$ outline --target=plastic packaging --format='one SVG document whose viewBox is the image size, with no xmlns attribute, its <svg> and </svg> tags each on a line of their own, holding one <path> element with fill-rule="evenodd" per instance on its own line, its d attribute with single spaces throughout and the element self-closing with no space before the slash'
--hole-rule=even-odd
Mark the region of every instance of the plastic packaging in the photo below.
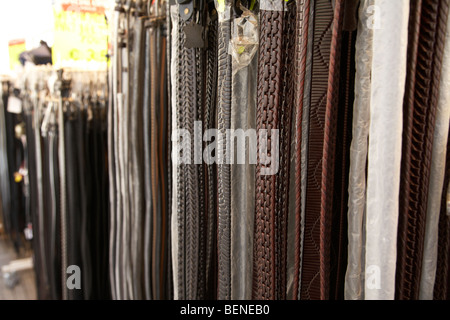
<svg viewBox="0 0 450 320">
<path fill-rule="evenodd" d="M 363 249 L 364 251 L 363 233 L 364 217 L 366 201 L 366 173 L 370 112 L 371 75 L 372 61 L 372 46 L 373 34 L 372 30 L 368 27 L 367 22 L 370 17 L 367 8 L 373 4 L 374 0 L 362 0 L 360 4 L 359 15 L 359 23 L 356 44 L 356 64 L 355 87 L 355 97 L 353 119 L 353 138 L 350 150 L 350 157 L 348 215 L 348 261 L 347 270 L 345 278 L 345 287 L 344 292 L 346 300 L 361 300 L 364 296 L 364 285 L 363 278 L 364 262 Z"/>
<path fill-rule="evenodd" d="M 249 65 L 258 50 L 259 38 L 259 28 L 257 16 L 241 5 L 242 14 L 241 17 L 233 19 L 232 36 L 229 47 L 229 52 L 232 56 L 233 62 L 233 66 L 232 71 L 233 75 L 243 68 Z"/>
<path fill-rule="evenodd" d="M 397 250 L 397 235 L 399 204 L 399 189 L 401 161 L 403 117 L 402 113 L 406 74 L 407 48 L 409 13 L 410 4 L 408 0 L 375 0 L 375 6 L 379 13 L 378 17 L 382 17 L 382 28 L 373 30 L 373 49 L 369 144 L 367 191 L 365 279 L 365 300 L 392 300 L 395 296 L 395 281 Z"/>
</svg>

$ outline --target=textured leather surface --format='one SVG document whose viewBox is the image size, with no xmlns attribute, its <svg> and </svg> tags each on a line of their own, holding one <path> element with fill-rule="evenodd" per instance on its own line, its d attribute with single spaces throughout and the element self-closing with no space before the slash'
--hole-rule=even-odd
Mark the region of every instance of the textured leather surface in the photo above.
<svg viewBox="0 0 450 320">
<path fill-rule="evenodd" d="M 301 300 L 320 299 L 323 295 L 323 289 L 322 282 L 325 270 L 321 269 L 321 254 L 323 260 L 325 252 L 321 251 L 325 243 L 323 240 L 321 245 L 321 211 L 322 163 L 325 122 L 325 113 L 327 105 L 327 97 L 329 70 L 329 62 L 332 33 L 333 10 L 331 2 L 326 0 L 315 0 L 314 33 L 314 49 L 312 66 L 313 72 L 311 87 L 311 95 L 309 131 L 308 164 L 308 179 L 306 189 L 304 244 L 302 261 Z"/>
<path fill-rule="evenodd" d="M 449 1 L 425 1 L 412 4 L 410 18 L 409 55 L 404 112 L 404 121 L 402 175 L 400 190 L 402 190 L 399 217 L 398 248 L 398 265 L 396 279 L 396 299 L 418 299 L 422 265 L 424 239 L 427 203 L 435 122 L 439 91 L 439 86 L 446 31 Z M 420 12 L 420 20 L 417 12 Z"/>
<path fill-rule="evenodd" d="M 217 244 L 216 238 L 217 228 L 217 168 L 215 164 L 210 165 L 206 165 L 205 182 L 206 189 L 205 194 L 206 207 L 205 224 L 205 268 L 205 298 L 212 299 L 217 296 L 216 287 L 217 279 L 214 269 L 216 263 L 215 248 Z M 217 128 L 216 120 L 218 77 L 218 41 L 217 37 L 218 29 L 218 16 L 213 3 L 210 3 L 209 10 L 208 33 L 207 32 L 208 46 L 206 56 L 206 79 L 205 77 L 206 89 L 204 119 L 205 129 L 210 129 Z"/>
<path fill-rule="evenodd" d="M 256 127 L 258 131 L 263 129 L 268 130 L 267 150 L 268 154 L 275 151 L 270 149 L 271 144 L 271 135 L 270 130 L 279 128 L 279 105 L 281 90 L 281 82 L 283 18 L 284 13 L 279 11 L 260 11 L 260 38 L 258 75 Z M 259 151 L 256 169 L 255 222 L 253 284 L 253 299 L 276 299 L 277 288 L 276 269 L 276 215 L 275 210 L 276 202 L 276 175 L 261 175 L 262 166 Z M 262 141 L 258 138 L 258 151 L 262 148 Z"/>
<path fill-rule="evenodd" d="M 450 179 L 450 140 L 449 138 L 447 144 L 446 163 L 443 192 L 442 193 L 440 217 L 439 218 L 439 230 L 437 263 L 436 276 L 434 288 L 434 300 L 448 300 L 450 297 L 450 279 L 449 275 L 450 255 L 450 218 L 448 214 L 448 203 L 447 205 Z"/>
<path fill-rule="evenodd" d="M 267 152 L 269 156 L 276 156 L 273 143 L 279 143 L 280 152 L 279 158 L 273 160 L 279 162 L 279 171 L 274 175 L 262 175 L 263 166 L 259 152 L 256 170 L 256 204 L 253 273 L 253 299 L 285 299 L 287 290 L 287 246 L 289 195 L 290 152 L 291 144 L 291 126 L 293 113 L 295 73 L 296 69 L 295 58 L 295 48 L 296 20 L 297 12 L 295 2 L 291 1 L 286 4 L 284 11 L 260 11 L 260 44 L 258 74 L 257 105 L 257 130 L 268 130 Z M 271 129 L 279 129 L 279 140 L 272 136 Z M 258 140 L 258 150 L 264 150 L 265 141 Z"/>
<path fill-rule="evenodd" d="M 297 300 L 299 296 L 301 265 L 301 245 L 303 237 L 301 228 L 302 220 L 302 171 L 302 151 L 303 129 L 304 104 L 306 71 L 306 66 L 308 51 L 308 47 L 311 1 L 307 0 L 302 0 L 297 6 L 297 36 L 296 51 L 297 85 L 295 92 L 294 106 L 296 109 L 296 119 L 295 121 L 297 125 L 295 131 L 295 167 L 292 169 L 295 170 L 295 249 L 294 253 L 295 259 L 294 265 L 293 294 L 292 299 Z"/>
<path fill-rule="evenodd" d="M 218 162 L 217 178 L 218 194 L 218 289 L 218 300 L 227 300 L 231 299 L 231 217 L 231 167 L 224 158 Z M 231 74 L 232 62 L 231 57 L 228 53 L 228 47 L 231 35 L 231 20 L 227 20 L 219 21 L 218 30 L 218 101 L 217 107 L 218 129 L 225 140 L 226 130 L 231 128 L 231 83 L 232 79 Z M 222 156 L 226 155 L 226 142 L 219 143 L 218 151 Z"/>
</svg>

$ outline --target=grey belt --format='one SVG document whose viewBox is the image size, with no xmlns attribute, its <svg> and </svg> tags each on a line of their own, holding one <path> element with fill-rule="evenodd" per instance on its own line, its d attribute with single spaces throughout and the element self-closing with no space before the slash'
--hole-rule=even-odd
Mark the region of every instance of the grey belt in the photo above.
<svg viewBox="0 0 450 320">
<path fill-rule="evenodd" d="M 218 176 L 217 180 L 218 186 L 218 300 L 224 300 L 231 299 L 231 227 L 231 213 L 230 209 L 231 201 L 231 169 L 225 158 L 227 150 L 225 141 L 219 142 L 218 152 L 223 158 L 219 159 L 218 170 Z M 231 35 L 231 22 L 228 18 L 222 19 L 219 16 L 218 37 L 218 103 L 217 107 L 218 119 L 218 129 L 224 138 L 227 130 L 231 128 L 231 67 L 232 69 L 231 57 L 228 53 L 228 47 Z M 226 6 L 224 10 L 230 10 Z"/>
</svg>

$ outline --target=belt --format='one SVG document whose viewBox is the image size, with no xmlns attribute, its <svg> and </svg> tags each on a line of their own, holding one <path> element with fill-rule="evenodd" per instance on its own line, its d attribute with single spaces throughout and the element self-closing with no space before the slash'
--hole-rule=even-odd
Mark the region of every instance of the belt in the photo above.
<svg viewBox="0 0 450 320">
<path fill-rule="evenodd" d="M 445 166 L 450 113 L 450 108 L 447 107 L 450 100 L 450 92 L 446 89 L 450 84 L 450 17 L 447 20 L 447 28 L 444 53 L 442 66 L 438 107 L 436 115 L 436 121 L 433 145 L 432 158 L 432 163 L 430 175 L 430 186 L 428 191 L 429 195 L 428 199 L 423 261 L 421 278 L 419 300 L 429 300 L 433 299 L 433 292 L 436 278 L 437 256 L 439 232 L 439 217 L 441 210 L 441 201 L 444 190 Z"/>
<path fill-rule="evenodd" d="M 327 108 L 326 101 L 328 87 L 329 73 L 328 64 L 323 62 L 322 57 L 330 57 L 331 48 L 333 17 L 333 10 L 330 1 L 316 0 L 315 5 L 314 30 L 314 44 L 312 68 L 314 72 L 311 82 L 311 95 L 307 168 L 309 178 L 306 187 L 306 192 L 304 238 L 302 262 L 301 291 L 301 299 L 322 299 L 326 293 L 324 280 L 326 269 L 325 251 L 327 246 L 324 230 L 324 215 L 321 220 L 321 212 L 322 182 L 322 164 L 324 148 L 324 138 L 325 112 Z"/>
<path fill-rule="evenodd" d="M 439 92 L 439 85 L 444 47 L 449 5 L 449 1 L 426 1 L 411 6 L 409 43 L 408 54 L 409 60 L 404 108 L 404 127 L 401 189 L 402 191 L 399 218 L 398 247 L 398 264 L 396 277 L 396 299 L 418 299 L 422 264 L 427 204 L 435 121 Z"/>
<path fill-rule="evenodd" d="M 179 242 L 179 232 L 181 232 L 181 226 L 179 225 L 178 206 L 179 200 L 178 191 L 181 186 L 178 180 L 179 175 L 178 174 L 179 166 L 174 160 L 172 163 L 172 189 L 171 210 L 171 248 L 172 252 L 171 256 L 172 264 L 173 286 L 173 296 L 175 300 L 179 299 L 180 285 L 179 278 L 181 278 L 178 271 L 180 271 L 178 258 L 180 249 L 178 246 Z M 170 12 L 171 30 L 170 35 L 171 41 L 170 72 L 171 86 L 170 90 L 171 102 L 171 121 L 172 133 L 178 126 L 178 114 L 177 110 L 178 106 L 178 97 L 177 93 L 178 81 L 178 39 L 179 37 L 178 32 L 179 14 L 177 5 L 170 5 Z M 172 145 L 172 152 L 176 152 L 176 145 Z"/>
<path fill-rule="evenodd" d="M 281 269 L 286 263 L 285 259 L 286 249 L 285 243 L 287 228 L 286 221 L 287 215 L 282 216 L 277 210 L 276 198 L 277 194 L 277 174 L 268 176 L 261 172 L 265 168 L 261 163 L 261 148 L 267 143 L 266 155 L 277 152 L 273 149 L 272 139 L 276 139 L 272 135 L 271 129 L 284 128 L 280 120 L 290 120 L 290 111 L 286 115 L 286 119 L 280 118 L 280 110 L 283 80 L 288 79 L 283 72 L 283 28 L 289 26 L 294 16 L 292 8 L 288 8 L 287 19 L 283 19 L 285 14 L 282 6 L 281 11 L 260 10 L 260 36 L 259 51 L 256 125 L 257 131 L 268 130 L 266 143 L 258 136 L 258 162 L 256 167 L 255 212 L 255 228 L 253 270 L 253 299 L 276 299 L 286 295 L 285 275 Z M 284 135 L 288 135 L 289 127 L 285 129 Z M 285 148 L 289 148 L 286 142 L 284 140 Z"/>
<path fill-rule="evenodd" d="M 321 207 L 320 216 L 320 299 L 325 300 L 329 299 L 330 291 L 331 244 L 333 211 L 333 189 L 335 174 L 336 144 L 337 124 L 339 97 L 339 81 L 341 38 L 342 28 L 342 21 L 344 10 L 342 1 L 335 1 L 334 16 L 332 26 L 331 52 L 330 54 L 328 88 L 325 115 L 325 122 L 323 148 L 322 169 Z"/>
<path fill-rule="evenodd" d="M 296 70 L 295 60 L 296 40 L 296 22 L 297 10 L 295 1 L 290 1 L 285 4 L 285 11 L 283 19 L 283 32 L 284 38 L 282 50 L 283 57 L 282 68 L 282 81 L 279 125 L 280 131 L 280 164 L 279 171 L 276 177 L 276 198 L 277 234 L 277 254 L 276 262 L 278 271 L 277 280 L 277 299 L 286 300 L 287 264 L 287 242 L 289 203 L 289 181 L 290 171 L 291 137 L 294 100 Z"/>
<path fill-rule="evenodd" d="M 150 300 L 153 298 L 152 289 L 152 268 L 151 264 L 152 250 L 152 217 L 153 219 L 152 196 L 151 159 L 151 143 L 150 139 L 151 117 L 150 90 L 144 90 L 143 125 L 144 147 L 144 167 L 145 189 L 145 219 L 144 252 L 146 253 L 144 256 L 144 263 L 145 269 L 144 278 L 146 298 Z M 150 29 L 146 28 L 146 33 L 145 71 L 144 88 L 151 88 L 151 58 L 150 49 L 152 45 L 151 40 Z"/>
<path fill-rule="evenodd" d="M 206 259 L 205 264 L 205 279 L 206 285 L 205 298 L 209 299 L 213 299 L 217 296 L 215 287 L 216 279 L 214 268 L 215 260 L 216 234 L 217 230 L 216 226 L 217 204 L 216 198 L 217 182 L 216 172 L 217 168 L 214 164 L 207 164 L 205 177 L 207 189 L 206 194 L 206 237 L 205 241 L 206 249 L 205 255 Z M 209 15 L 207 39 L 208 39 L 208 46 L 206 54 L 206 80 L 205 78 L 206 89 L 204 119 L 205 129 L 212 129 L 216 128 L 216 120 L 218 73 L 218 41 L 217 37 L 218 31 L 218 19 L 217 12 L 210 0 L 209 9 Z"/>
<path fill-rule="evenodd" d="M 450 218 L 448 214 L 448 197 L 450 178 L 450 135 L 447 144 L 445 173 L 442 196 L 441 200 L 438 235 L 438 251 L 437 260 L 436 277 L 434 287 L 434 300 L 448 300 L 450 297 L 450 278 L 449 274 L 450 258 Z"/>
<path fill-rule="evenodd" d="M 296 56 L 297 82 L 298 86 L 295 92 L 296 123 L 295 136 L 296 143 L 295 146 L 295 169 L 294 167 L 295 175 L 295 250 L 293 289 L 293 299 L 297 300 L 299 296 L 301 261 L 301 254 L 302 232 L 301 228 L 302 220 L 302 205 L 305 201 L 302 197 L 302 175 L 303 171 L 302 162 L 302 154 L 304 154 L 302 146 L 302 142 L 304 138 L 303 132 L 304 128 L 303 118 L 306 113 L 304 101 L 305 93 L 305 81 L 307 80 L 306 71 L 306 66 L 308 51 L 309 27 L 310 19 L 311 1 L 307 0 L 303 0 L 298 3 L 297 8 L 297 40 Z"/>
<path fill-rule="evenodd" d="M 115 263 L 116 247 L 115 240 L 116 242 L 116 217 L 117 207 L 116 191 L 117 187 L 115 174 L 116 170 L 115 163 L 115 147 L 114 132 L 115 104 L 114 99 L 116 94 L 115 89 L 115 71 L 108 73 L 108 81 L 109 93 L 107 115 L 107 142 L 109 189 L 109 235 L 109 275 L 112 299 L 116 300 L 117 298 L 115 274 L 116 267 Z M 114 60 L 112 70 L 115 70 Z M 118 31 L 114 30 L 114 34 Z"/>
<path fill-rule="evenodd" d="M 144 195 L 143 164 L 143 158 L 142 154 L 143 146 L 142 122 L 143 87 L 144 71 L 142 67 L 144 64 L 144 51 L 145 43 L 144 22 L 143 18 L 136 18 L 134 22 L 133 35 L 133 52 L 132 75 L 134 86 L 133 86 L 130 110 L 131 119 L 130 124 L 130 139 L 132 171 L 132 177 L 133 193 L 129 195 L 132 202 L 132 220 L 131 247 L 133 267 L 133 298 L 139 300 L 143 298 L 142 277 L 142 270 L 143 260 L 142 262 L 143 232 L 142 224 L 143 216 L 143 203 L 142 199 Z"/>
<path fill-rule="evenodd" d="M 229 300 L 231 297 L 231 262 L 230 260 L 231 254 L 231 170 L 230 166 L 225 158 L 226 152 L 226 147 L 225 138 L 226 130 L 231 128 L 231 67 L 232 69 L 231 57 L 228 53 L 228 47 L 231 35 L 231 20 L 228 18 L 221 18 L 219 15 L 218 34 L 218 102 L 217 106 L 218 128 L 223 140 L 219 144 L 218 151 L 222 158 L 219 162 L 217 168 L 218 204 L 218 236 L 217 240 L 218 250 L 218 300 Z M 227 6 L 224 10 L 230 14 L 231 9 Z M 223 15 L 227 14 L 224 11 Z"/>
<path fill-rule="evenodd" d="M 172 254 L 172 230 L 171 226 L 172 216 L 173 183 L 172 179 L 173 175 L 172 174 L 173 170 L 171 159 L 172 149 L 171 145 L 172 121 L 172 92 L 171 94 L 172 82 L 171 78 L 172 70 L 171 64 L 172 38 L 171 6 L 167 2 L 165 11 L 166 17 L 165 21 L 166 23 L 166 77 L 166 88 L 167 110 L 166 108 L 167 116 L 166 130 L 168 142 L 165 144 L 166 148 L 166 155 L 168 158 L 166 163 L 167 177 L 167 222 L 166 220 L 167 228 L 167 261 L 166 284 L 166 299 L 173 299 L 174 295 L 173 293 Z"/>
<path fill-rule="evenodd" d="M 151 96 L 151 122 L 150 139 L 151 151 L 150 155 L 151 159 L 152 203 L 157 205 L 153 205 L 153 219 L 152 224 L 153 228 L 152 253 L 152 269 L 153 299 L 164 299 L 166 295 L 165 289 L 166 285 L 167 255 L 167 243 L 168 235 L 167 228 L 168 214 L 166 205 L 167 203 L 167 171 L 166 167 L 167 159 L 167 153 L 165 149 L 167 137 L 167 101 L 165 93 L 166 87 L 165 83 L 166 73 L 166 62 L 165 57 L 166 39 L 160 23 L 154 25 L 150 32 L 150 45 L 151 81 L 152 85 Z"/>
<path fill-rule="evenodd" d="M 10 171 L 8 160 L 7 132 L 7 129 L 5 119 L 6 109 L 3 100 L 3 82 L 1 92 L 2 96 L 0 99 L 0 153 L 1 160 L 0 171 L 0 187 L 2 210 L 2 214 L 0 218 L 6 232 L 10 231 L 9 230 L 9 216 L 11 209 L 11 192 L 9 180 L 9 169 Z"/>
<path fill-rule="evenodd" d="M 178 299 L 198 299 L 198 279 L 202 277 L 202 272 L 200 272 L 198 262 L 200 258 L 199 244 L 200 218 L 203 217 L 200 192 L 202 166 L 194 164 L 195 148 L 188 148 L 189 141 L 182 141 L 183 154 L 190 149 L 190 155 L 182 154 L 191 159 L 191 163 L 180 164 L 177 169 L 177 203 L 179 231 L 178 240 Z M 201 76 L 204 66 L 203 48 L 191 47 L 187 41 L 184 28 L 200 25 L 203 29 L 204 12 L 200 10 L 185 20 L 184 16 L 180 16 L 178 27 L 178 51 L 179 63 L 177 71 L 177 127 L 187 130 L 192 138 L 194 134 L 194 122 L 202 119 L 202 110 L 204 90 Z M 181 5 L 178 10 L 182 10 Z"/>
<path fill-rule="evenodd" d="M 356 22 L 357 12 L 356 12 L 358 1 L 353 1 L 346 1 L 342 4 L 343 16 L 340 17 L 343 30 L 339 38 L 341 42 L 341 49 L 337 56 L 340 61 L 340 69 L 335 70 L 339 78 L 339 91 L 335 93 L 339 100 L 334 106 L 335 110 L 335 128 L 334 132 L 335 142 L 335 157 L 333 161 L 336 164 L 334 170 L 334 182 L 330 185 L 334 191 L 332 195 L 331 228 L 330 259 L 330 284 L 329 299 L 344 300 L 345 273 L 347 264 L 347 254 L 348 240 L 347 236 L 348 224 L 347 218 L 348 212 L 348 197 L 349 175 L 350 147 L 352 135 L 352 117 L 355 89 L 355 62 Z"/>
<path fill-rule="evenodd" d="M 67 233 L 67 203 L 66 182 L 65 137 L 63 106 L 62 96 L 59 96 L 59 100 L 57 112 L 58 116 L 59 139 L 58 158 L 60 190 L 60 213 L 61 217 L 60 221 L 61 231 L 61 273 L 62 299 L 67 300 L 69 296 L 66 285 L 66 272 L 68 264 L 67 247 L 68 242 Z"/>
</svg>

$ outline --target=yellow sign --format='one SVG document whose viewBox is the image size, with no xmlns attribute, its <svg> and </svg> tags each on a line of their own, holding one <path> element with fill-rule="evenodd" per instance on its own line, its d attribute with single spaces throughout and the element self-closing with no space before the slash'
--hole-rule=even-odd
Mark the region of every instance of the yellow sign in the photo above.
<svg viewBox="0 0 450 320">
<path fill-rule="evenodd" d="M 20 63 L 19 58 L 20 54 L 26 51 L 25 40 L 21 39 L 19 40 L 15 40 L 9 41 L 9 54 L 10 70 L 14 70 Z"/>
<path fill-rule="evenodd" d="M 54 32 L 54 44 L 52 48 L 53 64 L 58 67 L 83 67 L 90 63 L 95 66 L 106 65 L 106 58 L 108 46 L 108 29 L 104 15 L 101 10 L 77 10 L 72 7 L 59 6 L 54 8 L 55 27 Z"/>
</svg>

